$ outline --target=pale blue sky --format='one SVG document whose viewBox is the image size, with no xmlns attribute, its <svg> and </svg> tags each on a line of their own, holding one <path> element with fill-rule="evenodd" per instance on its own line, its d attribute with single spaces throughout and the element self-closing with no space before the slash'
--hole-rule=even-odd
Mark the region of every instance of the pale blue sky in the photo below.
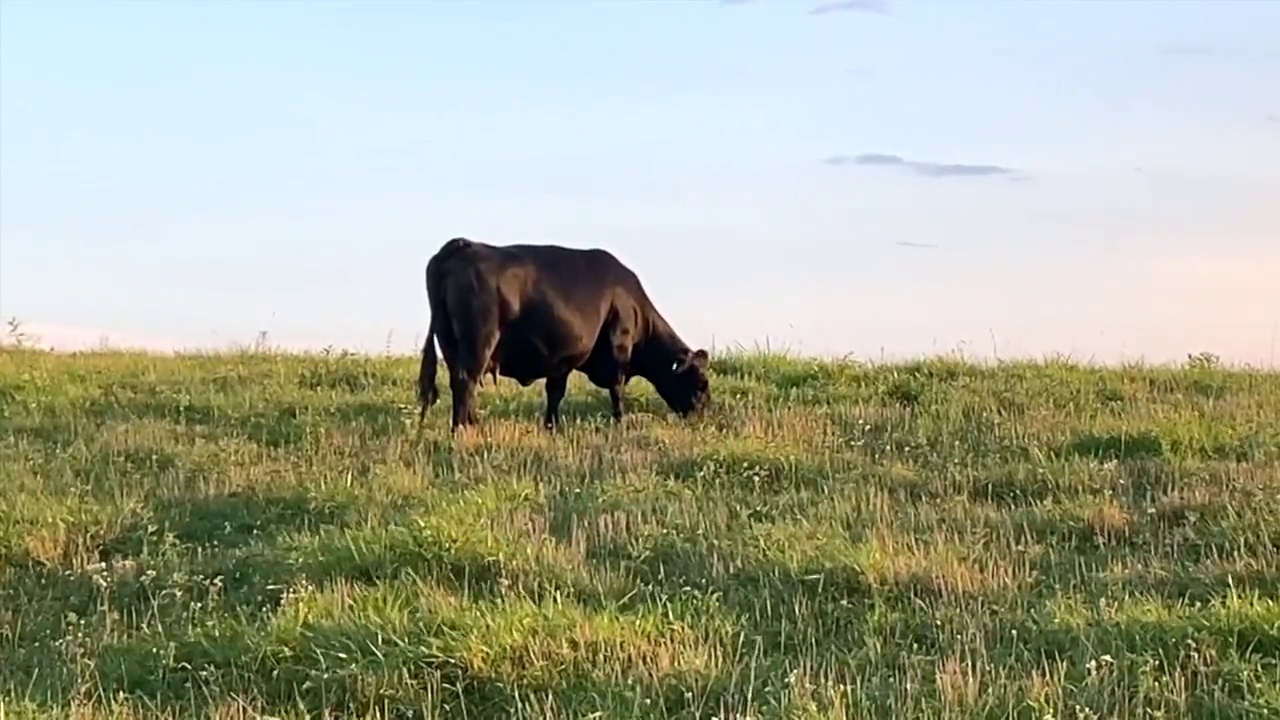
<svg viewBox="0 0 1280 720">
<path fill-rule="evenodd" d="M 904 355 L 963 347 L 972 354 L 1065 352 L 1105 360 L 1140 354 L 1158 360 L 1208 349 L 1233 360 L 1271 361 L 1280 308 L 1280 1 L 863 0 L 813 14 L 822 0 L 509 0 L 359 2 L 0 1 L 0 314 L 19 317 L 50 337 L 199 345 L 250 342 L 259 329 L 286 346 L 411 347 L 427 326 L 423 265 L 441 243 L 457 234 L 495 243 L 546 242 L 609 248 L 634 268 L 675 328 L 695 345 L 772 342 L 802 352 Z"/>
</svg>

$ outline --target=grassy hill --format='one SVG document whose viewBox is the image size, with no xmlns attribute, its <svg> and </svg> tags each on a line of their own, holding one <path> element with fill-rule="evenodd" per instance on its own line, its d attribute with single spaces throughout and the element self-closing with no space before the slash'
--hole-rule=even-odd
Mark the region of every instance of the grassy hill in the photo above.
<svg viewBox="0 0 1280 720">
<path fill-rule="evenodd" d="M 447 393 L 418 437 L 412 387 L 417 360 L 251 354 L 171 358 L 105 353 L 70 356 L 6 350 L 0 360 L 0 717 L 303 717 L 326 710 L 345 717 L 618 717 L 895 718 L 1277 717 L 1280 699 L 1280 374 L 1212 368 L 1104 370 L 1049 363 L 982 367 L 944 360 L 876 367 L 756 356 L 716 359 L 713 415 L 693 425 L 672 418 L 643 380 L 630 386 L 633 412 L 622 429 L 609 426 L 607 394 L 574 377 L 564 405 L 565 430 L 553 437 L 540 428 L 542 390 L 506 382 L 481 388 L 482 431 L 450 438 Z"/>
</svg>

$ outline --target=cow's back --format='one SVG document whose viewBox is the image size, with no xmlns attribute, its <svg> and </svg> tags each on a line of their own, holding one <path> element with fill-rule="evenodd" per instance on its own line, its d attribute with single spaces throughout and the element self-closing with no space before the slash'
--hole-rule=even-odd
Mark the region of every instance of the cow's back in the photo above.
<svg viewBox="0 0 1280 720">
<path fill-rule="evenodd" d="M 593 308 L 608 306 L 619 294 L 629 297 L 634 294 L 635 276 L 610 253 L 601 249 L 576 249 L 553 245 L 512 245 L 495 247 L 495 257 L 501 257 L 501 278 L 498 283 L 507 297 L 523 306 L 531 302 L 553 302 L 581 314 L 590 314 Z"/>
</svg>

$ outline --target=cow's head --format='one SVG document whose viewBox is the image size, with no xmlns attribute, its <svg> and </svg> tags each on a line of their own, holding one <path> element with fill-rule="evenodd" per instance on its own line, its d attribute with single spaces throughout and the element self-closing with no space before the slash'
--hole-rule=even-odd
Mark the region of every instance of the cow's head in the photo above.
<svg viewBox="0 0 1280 720">
<path fill-rule="evenodd" d="M 704 410 L 710 399 L 710 387 L 707 371 L 709 356 L 705 349 L 693 351 L 686 350 L 655 379 L 654 386 L 658 393 L 672 410 L 683 416 L 697 415 Z"/>
</svg>

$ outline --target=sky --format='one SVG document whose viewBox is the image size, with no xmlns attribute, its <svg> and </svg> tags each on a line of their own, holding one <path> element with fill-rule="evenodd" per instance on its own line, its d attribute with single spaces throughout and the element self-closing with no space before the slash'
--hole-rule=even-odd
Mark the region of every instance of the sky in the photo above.
<svg viewBox="0 0 1280 720">
<path fill-rule="evenodd" d="M 1065 355 L 1096 362 L 1177 360 L 1210 351 L 1230 362 L 1275 365 L 1280 350 L 1280 1 L 876 0 L 538 0 L 266 2 L 0 0 L 0 312 L 53 346 L 223 347 L 265 337 L 279 347 L 414 351 L 429 321 L 422 271 L 428 258 L 449 238 L 607 248 L 636 271 L 659 309 L 689 344 L 716 350 L 766 347 L 804 354 L 891 358 L 960 351 L 973 357 Z"/>
</svg>

